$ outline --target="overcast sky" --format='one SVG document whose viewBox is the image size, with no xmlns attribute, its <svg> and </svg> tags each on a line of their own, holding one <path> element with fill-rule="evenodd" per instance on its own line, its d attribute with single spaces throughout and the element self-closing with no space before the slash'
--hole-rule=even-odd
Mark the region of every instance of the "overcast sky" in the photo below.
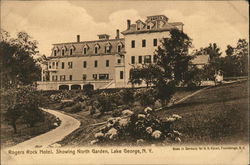
<svg viewBox="0 0 250 165">
<path fill-rule="evenodd" d="M 18 31 L 24 31 L 31 35 L 36 40 L 39 42 L 39 50 L 41 54 L 50 55 L 53 43 L 71 42 L 76 41 L 76 35 L 81 34 L 81 41 L 90 40 L 97 40 L 97 34 L 108 33 L 113 39 L 117 28 L 122 31 L 126 29 L 126 20 L 131 19 L 133 24 L 138 19 L 145 21 L 146 16 L 164 14 L 169 18 L 169 22 L 179 21 L 184 23 L 184 32 L 188 34 L 193 40 L 193 46 L 198 49 L 207 46 L 210 42 L 216 42 L 223 52 L 228 44 L 234 46 L 239 38 L 248 38 L 249 19 L 248 14 L 248 1 L 178 1 L 176 2 L 170 1 L 85 1 L 1 1 L 1 28 L 9 32 L 14 37 Z"/>
</svg>

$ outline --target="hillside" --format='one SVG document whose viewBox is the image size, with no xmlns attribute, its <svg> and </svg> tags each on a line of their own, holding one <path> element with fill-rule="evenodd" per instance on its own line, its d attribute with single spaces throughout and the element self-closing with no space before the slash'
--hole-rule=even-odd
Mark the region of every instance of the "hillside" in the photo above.
<svg viewBox="0 0 250 165">
<path fill-rule="evenodd" d="M 159 116 L 167 116 L 173 114 L 178 114 L 183 117 L 181 121 L 174 126 L 183 134 L 182 143 L 195 144 L 222 144 L 239 143 L 237 144 L 247 143 L 248 139 L 248 127 L 249 123 L 248 118 L 249 115 L 248 110 L 248 88 L 247 81 L 231 84 L 227 84 L 219 86 L 209 88 L 179 104 L 173 107 L 157 112 Z"/>
</svg>

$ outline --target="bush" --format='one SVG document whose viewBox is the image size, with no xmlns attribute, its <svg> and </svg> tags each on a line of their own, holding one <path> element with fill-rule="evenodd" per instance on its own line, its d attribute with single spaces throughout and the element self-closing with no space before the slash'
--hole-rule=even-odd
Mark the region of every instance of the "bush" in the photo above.
<svg viewBox="0 0 250 165">
<path fill-rule="evenodd" d="M 173 115 L 170 117 L 163 119 L 161 119 L 156 116 L 151 108 L 147 107 L 142 113 L 134 113 L 129 110 L 125 110 L 122 112 L 123 116 L 121 117 L 112 118 L 108 119 L 107 124 L 99 132 L 95 134 L 95 140 L 90 143 L 93 144 L 102 144 L 109 143 L 114 144 L 116 141 L 118 145 L 121 142 L 129 141 L 133 144 L 140 144 L 143 142 L 149 143 L 147 144 L 161 143 L 165 141 L 170 142 L 181 142 L 180 135 L 182 134 L 177 131 L 172 129 L 172 124 L 182 118 L 178 115 Z"/>
<path fill-rule="evenodd" d="M 60 107 L 58 108 L 60 109 L 67 108 L 65 107 L 70 107 L 76 104 L 75 103 L 74 101 L 68 101 L 66 102 L 61 103 Z"/>
<path fill-rule="evenodd" d="M 144 89 L 137 93 L 136 95 L 136 99 L 139 100 L 140 104 L 145 107 L 149 106 L 153 106 L 156 100 L 156 93 L 154 89 L 150 88 L 151 89 Z"/>
<path fill-rule="evenodd" d="M 121 110 L 114 110 L 111 115 L 113 117 L 118 117 L 122 115 L 122 114 Z"/>
<path fill-rule="evenodd" d="M 83 85 L 83 90 L 85 94 L 89 97 L 91 97 L 93 94 L 94 88 L 92 84 L 85 84 L 87 85 Z"/>
<path fill-rule="evenodd" d="M 97 108 L 99 109 L 100 113 L 100 115 L 102 115 L 106 112 L 114 110 L 115 106 L 115 104 L 112 98 L 113 97 L 103 92 L 98 96 L 97 101 L 98 102 L 97 105 L 98 103 Z"/>
<path fill-rule="evenodd" d="M 75 104 L 71 109 L 70 112 L 72 113 L 76 113 L 81 111 L 82 109 L 82 105 L 79 103 Z"/>
<path fill-rule="evenodd" d="M 134 101 L 134 93 L 132 89 L 124 89 L 120 92 L 121 94 L 121 99 L 123 100 L 124 104 L 132 104 Z"/>
</svg>

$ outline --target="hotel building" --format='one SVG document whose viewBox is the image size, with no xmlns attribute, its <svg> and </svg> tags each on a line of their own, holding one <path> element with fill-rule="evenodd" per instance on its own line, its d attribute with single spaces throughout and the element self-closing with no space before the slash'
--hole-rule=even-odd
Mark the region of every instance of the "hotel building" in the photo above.
<svg viewBox="0 0 250 165">
<path fill-rule="evenodd" d="M 92 41 L 80 41 L 80 36 L 77 34 L 77 41 L 75 42 L 53 44 L 51 56 L 49 57 L 48 64 L 42 71 L 42 81 L 38 83 L 38 89 L 44 90 L 73 89 L 83 89 L 85 84 L 92 84 L 94 89 L 112 88 L 131 87 L 129 80 L 129 73 L 131 68 L 136 65 L 140 65 L 144 63 L 155 63 L 155 58 L 154 53 L 162 38 L 169 37 L 169 33 L 171 29 L 176 28 L 183 31 L 183 23 L 179 22 L 169 22 L 167 17 L 163 15 L 158 15 L 154 16 L 148 16 L 145 22 L 138 20 L 132 25 L 130 20 L 127 20 L 127 29 L 121 32 L 124 37 L 120 38 L 120 34 L 119 30 L 116 31 L 116 37 L 110 40 L 110 36 L 106 34 L 102 34 L 98 35 L 99 39 Z"/>
</svg>

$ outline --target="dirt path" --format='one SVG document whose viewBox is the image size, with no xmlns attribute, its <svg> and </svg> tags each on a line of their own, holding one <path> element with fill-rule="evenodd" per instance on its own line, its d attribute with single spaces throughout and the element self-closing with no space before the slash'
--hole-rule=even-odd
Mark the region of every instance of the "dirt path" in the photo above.
<svg viewBox="0 0 250 165">
<path fill-rule="evenodd" d="M 78 128 L 79 128 L 80 124 L 80 122 L 72 117 L 69 116 L 61 113 L 57 111 L 46 109 L 42 109 L 45 111 L 52 114 L 59 118 L 61 121 L 61 125 L 55 129 L 43 134 L 30 139 L 24 142 L 20 143 L 13 147 L 23 148 L 24 147 L 32 147 L 30 148 L 37 146 L 42 147 L 46 147 L 61 140 L 66 136 Z"/>
</svg>

